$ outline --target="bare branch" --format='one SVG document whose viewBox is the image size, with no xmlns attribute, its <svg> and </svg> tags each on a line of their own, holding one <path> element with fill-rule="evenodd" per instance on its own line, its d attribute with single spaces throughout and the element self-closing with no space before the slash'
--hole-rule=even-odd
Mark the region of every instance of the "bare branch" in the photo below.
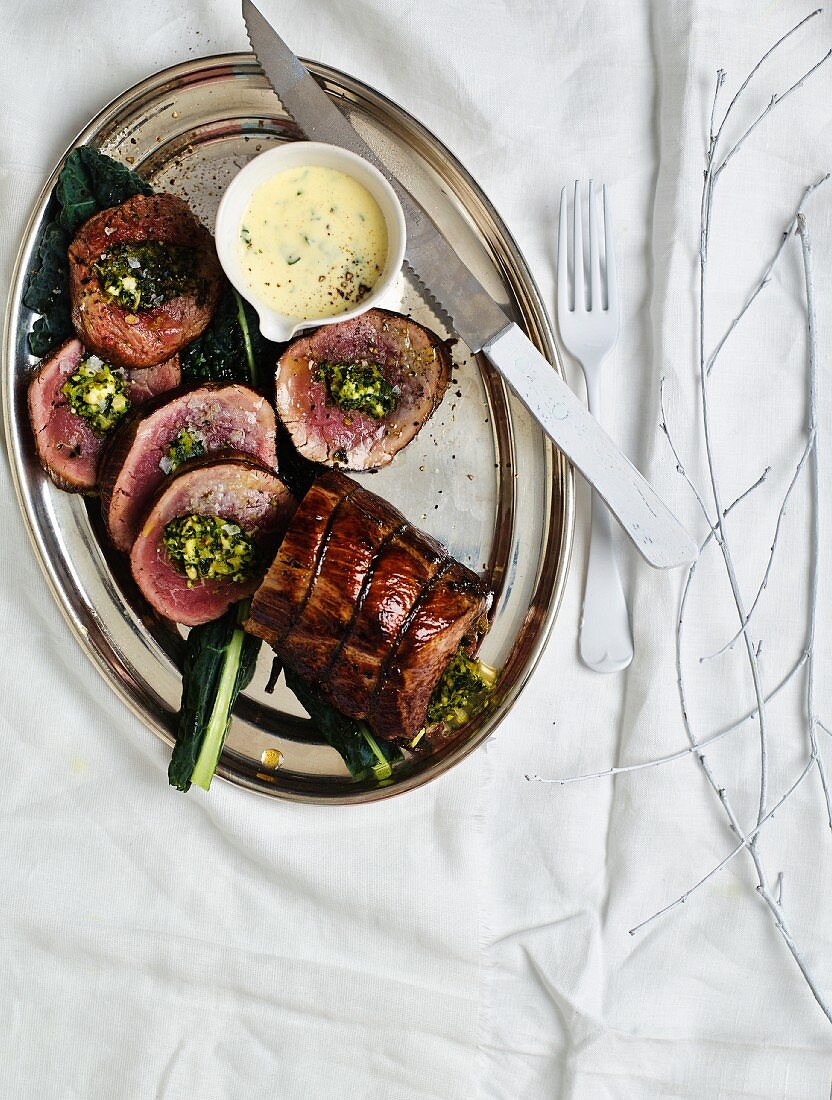
<svg viewBox="0 0 832 1100">
<path fill-rule="evenodd" d="M 765 814 L 748 834 L 741 835 L 740 843 L 721 861 L 691 887 L 673 901 L 629 930 L 630 935 L 634 935 L 658 918 L 680 905 L 685 903 L 692 894 L 710 880 L 756 837 L 764 825 L 785 803 L 799 786 L 815 764 L 815 757 L 810 758 L 796 779 L 776 803 Z"/>
<path fill-rule="evenodd" d="M 813 19 L 821 13 L 822 8 L 818 8 L 803 18 L 767 50 L 751 70 L 730 102 L 716 134 L 712 139 L 712 155 L 734 107 L 759 70 L 771 55 L 794 34 L 808 22 Z M 711 123 L 711 131 L 713 134 L 713 110 L 712 108 Z"/>
<path fill-rule="evenodd" d="M 712 660 L 732 648 L 742 635 L 743 630 L 749 623 L 755 611 L 768 584 L 779 539 L 783 519 L 786 513 L 789 500 L 800 474 L 813 450 L 816 439 L 816 432 L 814 427 L 810 433 L 786 492 L 777 516 L 775 531 L 763 577 L 743 623 L 739 630 L 719 649 L 710 654 L 699 658 L 701 663 Z"/>
<path fill-rule="evenodd" d="M 819 584 L 820 528 L 819 443 L 817 432 L 818 379 L 816 317 L 811 243 L 805 215 L 802 211 L 798 214 L 798 232 L 801 243 L 807 311 L 807 349 L 809 384 L 809 434 L 814 443 L 812 450 L 811 473 L 812 505 L 810 605 L 807 681 L 807 716 L 810 746 L 817 762 L 819 777 L 825 802 L 829 827 L 832 831 L 832 801 L 823 763 L 818 751 L 816 730 L 815 693 L 815 635 Z"/>
<path fill-rule="evenodd" d="M 729 734 L 739 729 L 746 723 L 756 718 L 758 712 L 754 708 L 735 722 L 700 740 L 695 743 L 673 753 L 634 764 L 614 767 L 602 771 L 561 778 L 545 778 L 535 774 L 524 776 L 527 781 L 564 785 L 639 771 L 686 758 L 717 742 Z M 804 653 L 792 668 L 765 698 L 766 703 L 771 702 L 806 663 L 808 654 Z"/>
<path fill-rule="evenodd" d="M 720 352 L 762 290 L 769 284 L 773 272 L 785 248 L 787 242 L 797 229 L 797 219 L 811 194 L 830 178 L 828 173 L 815 183 L 807 187 L 795 214 L 781 237 L 779 245 L 763 275 L 761 280 L 727 330 L 710 356 L 707 371 L 709 377 Z"/>
<path fill-rule="evenodd" d="M 804 73 L 802 77 L 781 94 L 773 95 L 764 109 L 747 129 L 725 156 L 718 168 L 713 173 L 714 179 L 718 178 L 727 165 L 734 157 L 757 127 L 761 124 L 768 114 L 794 92 L 803 86 L 806 81 L 832 57 L 832 48 L 823 57 Z"/>
</svg>

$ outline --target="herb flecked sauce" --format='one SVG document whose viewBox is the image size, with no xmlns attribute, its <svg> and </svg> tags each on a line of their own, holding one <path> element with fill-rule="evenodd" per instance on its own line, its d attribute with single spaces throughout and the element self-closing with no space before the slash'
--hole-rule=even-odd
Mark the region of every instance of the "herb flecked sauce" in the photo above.
<svg viewBox="0 0 832 1100">
<path fill-rule="evenodd" d="M 241 224 L 239 244 L 243 267 L 250 285 L 272 308 L 292 318 L 311 319 L 335 316 L 352 308 L 366 296 L 381 276 L 387 256 L 388 245 L 386 224 L 380 207 L 362 184 L 338 170 L 317 166 L 302 166 L 285 170 L 265 182 L 255 192 Z"/>
</svg>

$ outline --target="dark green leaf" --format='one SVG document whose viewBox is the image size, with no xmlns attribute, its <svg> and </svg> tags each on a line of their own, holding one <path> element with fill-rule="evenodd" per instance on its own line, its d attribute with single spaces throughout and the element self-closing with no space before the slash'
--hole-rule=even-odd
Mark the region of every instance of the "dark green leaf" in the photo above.
<svg viewBox="0 0 832 1100">
<path fill-rule="evenodd" d="M 31 354 L 39 358 L 43 358 L 72 334 L 71 320 L 68 308 L 61 301 L 56 301 L 43 316 L 36 320 L 28 338 L 29 347 Z"/>
<path fill-rule="evenodd" d="M 227 648 L 237 627 L 238 610 L 235 605 L 218 620 L 193 628 L 188 635 L 183 670 L 182 700 L 178 719 L 177 738 L 168 770 L 169 782 L 179 790 L 187 791 L 191 784 L 191 776 L 204 739 L 207 724 L 212 713 Z M 250 635 L 245 634 L 231 704 L 252 679 L 261 641 Z"/>
<path fill-rule="evenodd" d="M 68 292 L 68 269 L 67 250 L 69 238 L 65 230 L 53 221 L 46 225 L 37 246 L 23 299 L 24 304 L 29 308 L 43 314 L 36 322 L 28 340 L 31 353 L 39 357 L 43 356 L 72 333 Z"/>
<path fill-rule="evenodd" d="M 363 733 L 364 723 L 345 716 L 322 698 L 316 687 L 287 668 L 285 674 L 286 683 L 309 715 L 318 731 L 341 756 L 353 777 L 360 780 L 366 779 L 373 775 L 380 761 L 372 746 L 376 746 L 391 767 L 403 759 L 400 750 L 394 745 L 378 737 L 369 738 Z"/>
<path fill-rule="evenodd" d="M 45 227 L 38 244 L 23 300 L 28 308 L 44 314 L 57 296 L 66 296 L 68 273 L 67 249 L 69 244 L 69 237 L 65 230 L 55 222 L 49 222 Z"/>
<path fill-rule="evenodd" d="M 56 196 L 61 207 L 58 221 L 70 234 L 74 234 L 83 222 L 99 211 L 117 205 L 138 194 L 153 194 L 151 186 L 137 174 L 108 156 L 89 146 L 80 146 L 69 154 L 60 175 L 56 189 Z"/>
<path fill-rule="evenodd" d="M 270 384 L 278 356 L 277 346 L 265 340 L 260 332 L 256 313 L 250 305 L 238 296 L 232 288 L 227 287 L 212 321 L 206 330 L 181 353 L 183 377 L 189 381 L 235 381 L 257 386 Z"/>
</svg>

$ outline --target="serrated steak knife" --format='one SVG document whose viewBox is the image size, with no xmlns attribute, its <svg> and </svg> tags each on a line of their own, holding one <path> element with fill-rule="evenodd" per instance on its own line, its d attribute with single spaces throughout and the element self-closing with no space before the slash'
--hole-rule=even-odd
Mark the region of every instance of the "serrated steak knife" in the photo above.
<svg viewBox="0 0 832 1100">
<path fill-rule="evenodd" d="M 372 162 L 383 172 L 401 199 L 407 226 L 406 262 L 451 319 L 455 331 L 473 352 L 483 352 L 548 435 L 598 492 L 648 563 L 660 569 L 684 565 L 697 558 L 696 544 L 644 479 L 587 411 L 556 371 L 476 279 L 442 235 L 425 210 L 376 155 L 250 0 L 241 0 L 250 43 L 265 74 L 285 108 L 309 139 L 344 147 Z"/>
</svg>

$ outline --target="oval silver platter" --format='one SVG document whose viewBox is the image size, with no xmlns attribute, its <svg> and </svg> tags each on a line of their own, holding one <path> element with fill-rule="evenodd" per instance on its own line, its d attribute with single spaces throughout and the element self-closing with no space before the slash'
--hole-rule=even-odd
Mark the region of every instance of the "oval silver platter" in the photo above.
<svg viewBox="0 0 832 1100">
<path fill-rule="evenodd" d="M 409 519 L 441 540 L 457 558 L 488 577 L 495 594 L 491 627 L 481 655 L 504 669 L 493 706 L 445 743 L 407 756 L 387 787 L 353 781 L 337 753 L 320 738 L 281 678 L 273 694 L 265 692 L 272 661 L 264 645 L 252 685 L 239 699 L 217 774 L 250 790 L 281 798 L 327 804 L 365 802 L 407 791 L 443 773 L 487 739 L 517 699 L 550 634 L 565 583 L 574 524 L 572 470 L 486 363 L 457 343 L 453 381 L 441 407 L 415 441 L 382 473 L 358 475 L 363 483 L 395 503 Z M 95 501 L 60 492 L 43 473 L 36 458 L 27 416 L 26 389 L 33 364 L 25 343 L 34 317 L 21 303 L 25 282 L 60 164 L 46 184 L 26 230 L 11 288 L 3 360 L 3 408 L 8 449 L 20 505 L 43 571 L 68 622 L 108 684 L 157 736 L 172 744 L 181 687 L 182 636 L 168 624 L 154 618 L 133 587 L 123 560 L 107 546 Z M 180 193 L 211 229 L 222 190 L 245 162 L 271 145 L 301 138 L 250 54 L 197 59 L 159 73 L 120 96 L 91 122 L 73 144 L 90 143 L 139 171 L 158 189 Z M 359 131 L 424 204 L 453 245 L 492 294 L 519 320 L 541 351 L 561 370 L 547 316 L 528 268 L 498 215 L 465 169 L 433 135 L 388 99 L 343 73 L 311 62 L 310 67 Z M 386 306 L 406 312 L 447 337 L 448 329 L 404 274 Z M 263 764 L 277 757 L 270 749 L 280 750 L 280 767 Z"/>
</svg>

